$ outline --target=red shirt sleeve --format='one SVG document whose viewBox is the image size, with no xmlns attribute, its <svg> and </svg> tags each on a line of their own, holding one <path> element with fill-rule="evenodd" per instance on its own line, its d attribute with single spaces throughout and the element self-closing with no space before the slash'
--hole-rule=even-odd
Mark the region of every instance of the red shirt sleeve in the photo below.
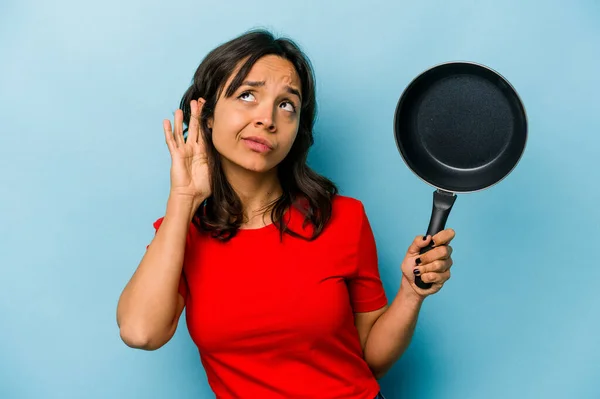
<svg viewBox="0 0 600 399">
<path fill-rule="evenodd" d="M 182 270 L 182 275 L 181 273 L 180 280 L 178 290 L 179 294 L 184 298 L 184 301 L 187 297 L 187 283 L 185 279 L 184 270 Z M 163 221 L 164 217 L 162 217 L 158 219 L 153 223 L 153 226 L 155 230 L 155 235 Z M 184 256 L 184 269 L 185 267 L 185 254 Z M 147 245 L 146 249 L 148 249 L 149 245 Z M 186 246 L 187 248 L 187 244 L 186 242 Z"/>
<path fill-rule="evenodd" d="M 354 312 L 367 312 L 376 310 L 381 308 L 387 304 L 387 298 L 380 276 L 378 265 L 378 258 L 376 244 L 372 230 L 364 208 L 361 203 L 361 214 L 359 220 L 359 231 L 356 258 L 356 270 L 349 282 L 349 289 L 352 305 Z"/>
</svg>

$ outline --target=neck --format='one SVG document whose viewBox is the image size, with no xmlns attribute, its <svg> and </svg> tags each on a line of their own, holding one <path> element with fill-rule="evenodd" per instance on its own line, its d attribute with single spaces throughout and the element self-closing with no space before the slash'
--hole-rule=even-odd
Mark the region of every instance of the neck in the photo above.
<svg viewBox="0 0 600 399">
<path fill-rule="evenodd" d="M 244 210 L 244 221 L 242 228 L 250 229 L 264 227 L 272 222 L 270 214 L 271 207 L 267 206 L 281 196 L 282 190 L 275 168 L 268 172 L 262 173 L 254 172 L 231 165 L 224 166 L 225 176 L 240 199 Z"/>
</svg>

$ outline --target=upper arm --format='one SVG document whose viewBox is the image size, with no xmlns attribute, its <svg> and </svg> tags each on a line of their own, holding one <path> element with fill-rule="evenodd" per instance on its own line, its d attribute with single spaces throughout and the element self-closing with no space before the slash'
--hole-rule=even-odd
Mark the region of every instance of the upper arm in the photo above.
<svg viewBox="0 0 600 399">
<path fill-rule="evenodd" d="M 354 246 L 354 262 L 352 274 L 348 278 L 348 287 L 352 308 L 355 313 L 369 313 L 373 311 L 379 310 L 387 304 L 387 299 L 379 272 L 377 250 L 373 232 L 363 206 L 361 206 L 359 216 L 357 222 L 357 229 L 356 242 Z"/>
<path fill-rule="evenodd" d="M 171 339 L 175 332 L 179 323 L 179 321 L 185 307 L 185 298 L 181 295 L 183 294 L 179 293 L 177 299 L 178 297 L 175 314 L 169 334 L 167 338 L 167 341 Z"/>
<path fill-rule="evenodd" d="M 355 313 L 355 324 L 360 340 L 361 347 L 364 351 L 368 336 L 373 326 L 377 320 L 387 309 L 389 305 L 385 305 L 385 306 L 377 310 L 367 312 L 363 312 Z"/>
<path fill-rule="evenodd" d="M 361 205 L 358 239 L 356 247 L 356 260 L 355 271 L 349 281 L 349 291 L 351 302 L 355 317 L 355 325 L 357 329 L 363 349 L 370 331 L 376 321 L 388 308 L 387 297 L 380 277 L 376 244 L 372 230 L 364 209 Z"/>
<path fill-rule="evenodd" d="M 171 340 L 175 333 L 177 329 L 181 315 L 185 306 L 185 300 L 181 293 L 177 297 L 177 301 L 175 313 L 174 317 L 168 329 L 164 333 L 157 336 L 154 341 L 149 341 L 141 348 L 148 350 L 156 350 L 160 348 L 166 344 Z"/>
<path fill-rule="evenodd" d="M 170 331 L 169 336 L 169 340 L 175 332 L 179 322 L 182 313 L 185 306 L 186 299 L 188 294 L 188 288 L 187 283 L 184 272 L 182 272 L 179 283 L 178 287 L 178 291 L 176 308 L 174 317 Z"/>
</svg>

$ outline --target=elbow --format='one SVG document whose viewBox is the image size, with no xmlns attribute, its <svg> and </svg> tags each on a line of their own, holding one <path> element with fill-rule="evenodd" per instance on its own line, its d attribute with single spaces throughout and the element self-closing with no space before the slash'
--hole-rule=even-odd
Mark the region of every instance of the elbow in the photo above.
<svg viewBox="0 0 600 399">
<path fill-rule="evenodd" d="M 387 373 L 387 371 L 386 370 L 382 370 L 380 371 L 373 371 L 374 378 L 377 380 L 379 380 L 383 378 Z"/>
<path fill-rule="evenodd" d="M 159 349 L 169 340 L 164 338 L 161 334 L 152 333 L 149 329 L 125 325 L 121 325 L 120 328 L 120 338 L 130 348 L 152 351 Z"/>
<path fill-rule="evenodd" d="M 378 380 L 382 379 L 387 373 L 387 369 L 377 368 L 371 366 L 369 367 L 375 379 Z"/>
<path fill-rule="evenodd" d="M 374 359 L 364 358 L 373 376 L 377 380 L 379 380 L 386 376 L 393 364 L 388 361 L 375 361 Z"/>
</svg>

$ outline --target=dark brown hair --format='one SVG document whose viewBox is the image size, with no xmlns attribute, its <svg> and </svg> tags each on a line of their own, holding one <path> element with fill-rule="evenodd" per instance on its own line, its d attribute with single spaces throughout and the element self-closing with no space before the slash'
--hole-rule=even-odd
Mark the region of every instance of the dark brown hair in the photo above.
<svg viewBox="0 0 600 399">
<path fill-rule="evenodd" d="M 284 233 L 311 240 L 319 236 L 331 216 L 333 196 L 338 193 L 338 189 L 332 181 L 318 174 L 307 165 L 308 150 L 314 144 L 313 129 L 316 113 L 315 81 L 311 63 L 295 42 L 287 38 L 276 38 L 270 32 L 262 30 L 252 30 L 217 47 L 205 57 L 195 72 L 191 85 L 181 99 L 180 107 L 183 111 L 186 132 L 190 117 L 190 100 L 202 97 L 206 100 L 200 118 L 200 123 L 205 139 L 211 177 L 212 194 L 198 209 L 193 220 L 194 225 L 202 230 L 211 232 L 213 236 L 226 241 L 235 235 L 243 221 L 243 208 L 239 198 L 225 177 L 220 160 L 220 155 L 212 143 L 211 130 L 208 125 L 208 119 L 212 117 L 216 103 L 227 81 L 238 66 L 244 62 L 225 93 L 226 98 L 232 96 L 239 87 L 255 63 L 264 56 L 275 55 L 284 58 L 293 64 L 301 81 L 302 100 L 298 133 L 290 151 L 284 160 L 277 166 L 278 174 L 283 193 L 277 200 L 270 204 L 272 220 L 279 229 L 282 237 Z M 305 223 L 312 223 L 312 236 L 306 236 L 290 229 L 285 221 L 284 214 L 292 206 L 300 209 L 305 216 Z"/>
</svg>

